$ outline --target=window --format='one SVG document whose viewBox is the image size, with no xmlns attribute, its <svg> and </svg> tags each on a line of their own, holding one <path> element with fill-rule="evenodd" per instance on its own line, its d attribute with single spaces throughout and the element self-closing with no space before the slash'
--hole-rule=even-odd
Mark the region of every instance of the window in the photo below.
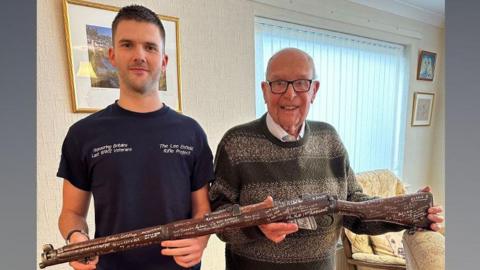
<svg viewBox="0 0 480 270">
<path fill-rule="evenodd" d="M 274 53 L 283 48 L 294 47 L 304 50 L 311 55 L 315 62 L 317 78 L 320 82 L 320 89 L 307 117 L 311 120 L 328 122 L 335 127 L 348 151 L 351 165 L 355 172 L 359 172 L 376 169 L 389 169 L 401 177 L 403 168 L 404 142 L 408 72 L 404 46 L 392 43 L 351 35 L 256 17 L 255 27 L 256 79 L 256 113 L 258 118 L 266 112 L 260 85 L 265 78 L 265 72 L 267 61 Z"/>
</svg>

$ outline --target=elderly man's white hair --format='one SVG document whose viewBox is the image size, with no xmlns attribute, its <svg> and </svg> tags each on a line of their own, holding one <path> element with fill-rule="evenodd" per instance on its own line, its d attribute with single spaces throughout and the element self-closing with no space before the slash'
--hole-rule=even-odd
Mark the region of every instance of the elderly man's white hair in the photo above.
<svg viewBox="0 0 480 270">
<path fill-rule="evenodd" d="M 265 75 L 266 79 L 268 79 L 268 75 L 270 71 L 271 63 L 275 58 L 281 55 L 286 53 L 293 52 L 301 54 L 305 56 L 310 65 L 312 70 L 313 78 L 311 79 L 316 79 L 317 76 L 316 73 L 315 65 L 313 59 L 309 54 L 302 50 L 296 48 L 290 47 L 289 48 L 285 48 L 280 50 L 273 55 L 272 55 L 267 64 L 266 72 Z"/>
</svg>

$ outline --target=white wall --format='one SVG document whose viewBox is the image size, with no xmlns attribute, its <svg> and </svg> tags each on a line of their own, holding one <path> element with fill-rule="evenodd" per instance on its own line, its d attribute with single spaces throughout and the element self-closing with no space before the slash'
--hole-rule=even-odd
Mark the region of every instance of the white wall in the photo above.
<svg viewBox="0 0 480 270">
<path fill-rule="evenodd" d="M 433 130 L 430 138 L 433 142 L 433 150 L 431 158 L 430 171 L 428 184 L 432 186 L 434 196 L 436 204 L 441 204 L 445 209 L 445 64 L 445 32 L 443 31 L 438 38 L 443 47 L 439 51 L 440 56 L 439 61 L 439 67 L 437 75 L 441 75 L 438 78 L 438 83 L 434 85 L 436 92 L 435 99 L 436 97 L 434 112 L 435 117 L 433 119 Z"/>
<path fill-rule="evenodd" d="M 199 121 L 207 133 L 213 151 L 226 130 L 234 125 L 248 121 L 255 117 L 254 98 L 254 16 L 258 15 L 278 19 L 405 44 L 410 47 L 411 75 L 407 122 L 404 180 L 411 184 L 411 192 L 426 183 L 435 187 L 437 201 L 443 204 L 444 171 L 444 91 L 443 68 L 444 52 L 443 29 L 435 27 L 344 1 L 266 1 L 262 3 L 245 0 L 142 0 L 134 2 L 147 6 L 158 13 L 180 18 L 181 73 L 182 83 L 183 112 Z M 57 229 L 57 220 L 61 205 L 61 181 L 55 176 L 59 161 L 61 144 L 69 126 L 88 114 L 72 114 L 61 0 L 38 1 L 37 8 L 37 196 L 37 249 L 39 254 L 43 243 L 51 243 L 58 247 L 64 243 Z M 431 127 L 410 127 L 411 107 L 414 91 L 436 92 L 433 122 Z M 415 80 L 417 53 L 420 48 L 439 53 L 434 83 Z M 204 269 L 224 269 L 224 259 L 223 244 L 216 237 L 212 237 L 203 260 Z M 128 5 L 130 1 L 105 0 L 96 2 L 117 6 Z M 67 265 L 60 265 L 50 269 L 69 269 Z M 92 214 L 89 218 L 89 224 L 93 228 Z M 284 8 L 273 7 L 272 2 Z"/>
</svg>

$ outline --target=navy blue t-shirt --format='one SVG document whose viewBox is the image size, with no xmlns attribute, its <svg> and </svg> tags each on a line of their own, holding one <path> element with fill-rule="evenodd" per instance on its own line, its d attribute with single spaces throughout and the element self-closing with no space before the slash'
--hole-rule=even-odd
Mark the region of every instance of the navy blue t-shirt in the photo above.
<svg viewBox="0 0 480 270">
<path fill-rule="evenodd" d="M 192 119 L 178 113 L 166 106 L 157 111 L 148 113 L 138 113 L 126 110 L 115 103 L 106 108 L 79 121 L 70 128 L 63 144 L 61 160 L 57 176 L 69 180 L 75 187 L 92 193 L 94 198 L 96 231 L 95 238 L 123 232 L 167 223 L 192 217 L 191 200 L 191 192 L 200 189 L 213 179 L 212 154 L 207 142 L 206 136 L 199 124 Z M 161 247 L 156 245 L 123 252 L 114 253 L 101 256 L 97 269 L 183 269 L 175 263 L 172 257 L 160 255 Z"/>
</svg>

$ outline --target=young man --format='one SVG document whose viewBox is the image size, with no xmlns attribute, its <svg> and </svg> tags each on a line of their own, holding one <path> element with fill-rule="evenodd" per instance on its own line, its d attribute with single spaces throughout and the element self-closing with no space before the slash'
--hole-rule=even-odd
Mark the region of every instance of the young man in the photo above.
<svg viewBox="0 0 480 270">
<path fill-rule="evenodd" d="M 363 193 L 349 164 L 347 153 L 334 128 L 327 123 L 311 121 L 306 121 L 310 106 L 314 101 L 320 84 L 315 79 L 315 67 L 312 58 L 303 51 L 292 48 L 286 48 L 273 55 L 269 60 L 266 73 L 266 81 L 262 83 L 263 96 L 269 112 L 259 119 L 233 128 L 225 134 L 217 149 L 215 168 L 216 179 L 210 191 L 210 197 L 215 210 L 223 209 L 233 204 L 243 205 L 261 202 L 269 195 L 278 200 L 288 200 L 311 194 L 326 193 L 337 196 L 340 200 L 361 201 L 372 199 Z M 329 214 L 298 222 L 303 228 L 294 223 L 274 223 L 243 229 L 230 230 L 218 236 L 226 242 L 226 268 L 230 270 L 311 270 L 335 270 L 335 249 L 341 226 L 345 226 L 358 233 L 367 233 L 376 234 L 393 230 L 400 230 L 401 227 L 379 222 L 363 223 L 355 218 Z M 433 206 L 429 211 L 433 230 L 439 230 L 443 218 L 437 215 L 443 209 Z"/>
<path fill-rule="evenodd" d="M 88 240 L 88 229 L 86 220 L 91 194 L 94 199 L 96 232 L 94 237 L 99 237 L 171 222 L 176 220 L 202 216 L 210 210 L 208 199 L 208 182 L 213 179 L 212 156 L 204 131 L 193 119 L 179 114 L 161 102 L 158 90 L 160 77 L 169 62 L 165 50 L 165 31 L 162 24 L 153 11 L 140 6 L 129 6 L 121 9 L 112 24 L 113 47 L 109 52 L 110 61 L 117 68 L 120 85 L 120 97 L 114 104 L 77 122 L 70 128 L 63 144 L 61 161 L 57 176 L 64 178 L 63 189 L 63 205 L 59 221 L 59 227 L 62 234 L 69 243 Z M 69 262 L 74 269 L 198 269 L 202 254 L 209 237 L 198 238 L 163 242 L 159 245 L 105 255 L 85 263 Z"/>
</svg>

